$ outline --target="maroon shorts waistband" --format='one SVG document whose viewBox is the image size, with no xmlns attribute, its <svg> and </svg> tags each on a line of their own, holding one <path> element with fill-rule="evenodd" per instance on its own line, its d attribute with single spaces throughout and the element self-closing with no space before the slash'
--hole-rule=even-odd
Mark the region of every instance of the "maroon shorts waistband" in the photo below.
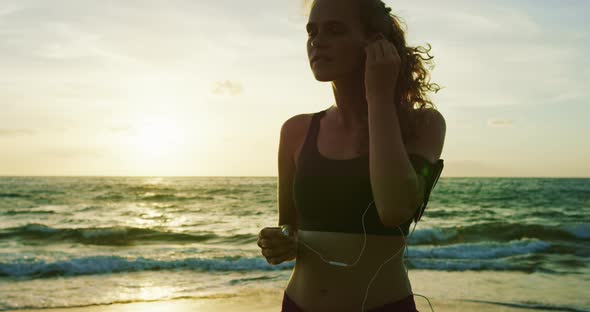
<svg viewBox="0 0 590 312">
<path fill-rule="evenodd" d="M 397 301 L 388 303 L 382 306 L 368 310 L 368 312 L 419 312 L 416 307 L 414 299 L 412 294 Z M 297 305 L 287 294 L 286 291 L 284 293 L 281 312 L 304 312 L 302 308 Z"/>
</svg>

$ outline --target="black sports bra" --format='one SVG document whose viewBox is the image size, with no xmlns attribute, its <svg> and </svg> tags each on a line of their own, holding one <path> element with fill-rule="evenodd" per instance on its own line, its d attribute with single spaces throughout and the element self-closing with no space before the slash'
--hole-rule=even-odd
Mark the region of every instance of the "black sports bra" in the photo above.
<svg viewBox="0 0 590 312">
<path fill-rule="evenodd" d="M 399 228 L 385 227 L 381 222 L 374 204 L 370 182 L 368 154 L 356 158 L 340 160 L 327 158 L 320 154 L 317 148 L 317 140 L 320 119 L 326 110 L 314 114 L 303 146 L 299 156 L 293 186 L 294 199 L 297 212 L 298 228 L 302 230 L 353 233 L 363 233 L 362 216 L 370 202 L 371 204 L 364 218 L 364 223 L 367 234 L 380 235 L 401 235 Z M 425 209 L 431 192 L 440 176 L 444 165 L 442 158 L 433 164 L 422 156 L 415 154 L 408 154 L 409 158 L 417 174 L 422 175 L 425 179 L 425 188 L 424 201 L 411 219 L 401 225 L 404 235 L 408 235 L 410 224 L 414 221 L 420 220 Z"/>
</svg>

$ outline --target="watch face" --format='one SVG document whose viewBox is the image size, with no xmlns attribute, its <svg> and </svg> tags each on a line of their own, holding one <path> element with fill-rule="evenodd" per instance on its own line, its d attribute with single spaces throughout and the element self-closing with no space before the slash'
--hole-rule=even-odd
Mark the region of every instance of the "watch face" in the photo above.
<svg viewBox="0 0 590 312">
<path fill-rule="evenodd" d="M 289 236 L 289 226 L 287 225 L 282 225 L 281 228 L 281 230 L 284 236 Z"/>
</svg>

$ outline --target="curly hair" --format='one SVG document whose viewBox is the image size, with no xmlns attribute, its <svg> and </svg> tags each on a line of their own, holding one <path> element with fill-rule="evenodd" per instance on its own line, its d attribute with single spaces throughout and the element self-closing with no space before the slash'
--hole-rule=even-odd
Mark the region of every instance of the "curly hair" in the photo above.
<svg viewBox="0 0 590 312">
<path fill-rule="evenodd" d="M 406 44 L 405 34 L 406 30 L 402 28 L 401 18 L 391 13 L 392 9 L 386 6 L 382 0 L 357 0 L 363 30 L 366 36 L 377 33 L 382 33 L 389 41 L 393 43 L 398 52 L 401 59 L 401 66 L 399 76 L 395 90 L 396 98 L 394 104 L 397 109 L 403 141 L 407 143 L 409 139 L 416 137 L 416 129 L 429 121 L 430 114 L 420 114 L 425 110 L 429 109 L 438 110 L 426 93 L 430 91 L 436 93 L 442 89 L 437 83 L 430 83 L 430 70 L 434 69 L 433 58 L 429 53 L 432 47 L 428 43 L 428 49 L 421 46 L 413 47 Z M 304 0 L 304 6 L 311 8 L 317 0 Z M 429 65 L 427 70 L 425 65 Z"/>
</svg>

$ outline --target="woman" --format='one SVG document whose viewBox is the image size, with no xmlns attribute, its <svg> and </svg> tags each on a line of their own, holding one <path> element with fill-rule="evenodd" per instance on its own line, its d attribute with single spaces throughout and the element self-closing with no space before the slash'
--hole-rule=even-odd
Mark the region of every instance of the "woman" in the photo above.
<svg viewBox="0 0 590 312">
<path fill-rule="evenodd" d="M 441 156 L 445 135 L 445 120 L 435 108 L 426 108 L 425 91 L 438 91 L 437 85 L 427 83 L 428 73 L 419 54 L 429 52 L 406 46 L 404 34 L 396 18 L 380 0 L 314 0 L 309 14 L 307 50 L 313 74 L 318 81 L 331 81 L 336 103 L 328 109 L 312 114 L 301 114 L 290 118 L 282 125 L 279 146 L 279 226 L 289 224 L 294 233 L 286 238 L 279 227 L 264 228 L 259 235 L 258 245 L 269 264 L 275 265 L 296 259 L 296 264 L 283 298 L 283 311 L 387 311 L 416 311 L 412 290 L 403 261 L 403 249 L 410 224 L 419 220 L 442 168 Z"/>
</svg>

